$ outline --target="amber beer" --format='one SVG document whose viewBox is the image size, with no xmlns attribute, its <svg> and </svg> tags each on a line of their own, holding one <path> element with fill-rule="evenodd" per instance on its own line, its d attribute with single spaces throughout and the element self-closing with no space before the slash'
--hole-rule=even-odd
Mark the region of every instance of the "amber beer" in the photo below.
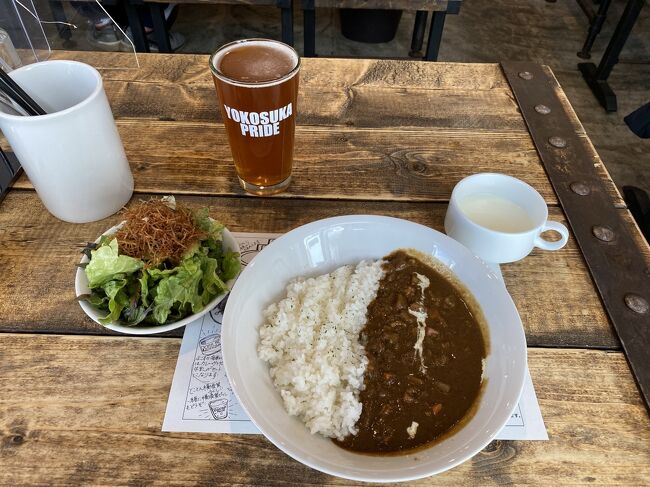
<svg viewBox="0 0 650 487">
<path fill-rule="evenodd" d="M 220 109 L 241 186 L 247 191 L 259 195 L 266 195 L 283 191 L 290 184 L 293 155 L 296 112 L 300 62 L 298 54 L 292 47 L 277 41 L 262 39 L 248 39 L 224 45 L 211 56 L 210 61 Z"/>
</svg>

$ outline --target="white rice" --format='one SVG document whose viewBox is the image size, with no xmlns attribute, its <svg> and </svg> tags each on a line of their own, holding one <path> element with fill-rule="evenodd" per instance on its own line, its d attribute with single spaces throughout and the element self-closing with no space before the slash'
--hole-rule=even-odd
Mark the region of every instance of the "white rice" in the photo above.
<svg viewBox="0 0 650 487">
<path fill-rule="evenodd" d="M 328 274 L 308 279 L 298 278 L 287 285 L 287 297 L 277 303 L 270 305 L 265 312 L 266 321 L 260 328 L 259 358 L 269 363 L 271 377 L 283 400 L 287 411 L 301 419 L 311 432 L 339 439 L 358 432 L 355 425 L 361 415 L 362 405 L 359 400 L 359 393 L 363 386 L 363 376 L 368 362 L 363 346 L 358 342 L 359 334 L 366 321 L 367 307 L 375 297 L 383 274 L 382 261 L 363 261 L 356 266 L 343 266 Z"/>
</svg>

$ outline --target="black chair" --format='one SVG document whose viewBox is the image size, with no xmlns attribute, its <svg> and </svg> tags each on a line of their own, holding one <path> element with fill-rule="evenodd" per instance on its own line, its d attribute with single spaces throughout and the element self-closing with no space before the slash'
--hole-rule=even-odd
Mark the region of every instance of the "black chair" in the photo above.
<svg viewBox="0 0 650 487">
<path fill-rule="evenodd" d="M 636 22 L 645 3 L 645 0 L 628 0 L 627 4 L 600 62 L 598 66 L 593 63 L 579 63 L 578 67 L 583 77 L 596 97 L 607 112 L 613 112 L 617 111 L 617 102 L 616 95 L 607 82 L 609 76 L 614 67 L 619 62 L 619 56 Z"/>
<path fill-rule="evenodd" d="M 587 0 L 577 0 L 577 2 L 589 19 L 590 25 L 585 42 L 581 50 L 576 54 L 581 58 L 590 60 L 591 54 L 590 52 L 597 37 L 600 32 L 607 17 L 607 13 L 611 4 L 611 0 L 602 0 L 593 3 L 599 3 L 597 12 L 590 5 Z"/>
</svg>

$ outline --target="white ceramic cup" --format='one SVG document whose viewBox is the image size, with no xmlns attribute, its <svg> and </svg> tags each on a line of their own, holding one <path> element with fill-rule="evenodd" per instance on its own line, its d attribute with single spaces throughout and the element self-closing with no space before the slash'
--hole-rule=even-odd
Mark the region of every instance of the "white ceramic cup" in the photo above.
<svg viewBox="0 0 650 487">
<path fill-rule="evenodd" d="M 510 176 L 494 173 L 480 173 L 464 178 L 453 189 L 445 219 L 445 230 L 447 234 L 470 249 L 474 254 L 491 263 L 507 263 L 519 260 L 528 255 L 534 247 L 552 251 L 561 249 L 568 241 L 569 231 L 563 224 L 553 221 L 548 221 L 548 210 L 544 199 L 533 187 L 522 181 Z M 560 233 L 561 238 L 556 241 L 545 240 L 540 234 L 550 230 Z"/>
<path fill-rule="evenodd" d="M 46 208 L 59 219 L 75 223 L 82 223 L 102 219 L 116 212 L 128 202 L 133 192 L 133 179 L 103 86 L 101 75 L 91 66 L 76 61 L 55 60 L 31 64 L 12 71 L 10 75 L 48 114 L 40 116 L 16 116 L 0 110 L 0 127 Z"/>
</svg>

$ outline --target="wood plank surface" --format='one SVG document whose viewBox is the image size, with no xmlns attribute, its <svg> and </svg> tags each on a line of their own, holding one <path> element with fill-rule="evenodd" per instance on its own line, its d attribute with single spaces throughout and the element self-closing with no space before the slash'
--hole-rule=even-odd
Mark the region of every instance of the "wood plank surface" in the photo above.
<svg viewBox="0 0 650 487">
<path fill-rule="evenodd" d="M 231 435 L 164 433 L 160 431 L 180 341 L 175 339 L 0 334 L 0 349 L 4 352 L 0 365 L 0 465 L 2 485 L 229 485 L 361 485 L 317 472 L 302 465 L 280 452 L 261 435 Z M 650 423 L 622 354 L 599 351 L 540 349 L 530 348 L 529 366 L 549 435 L 549 441 L 495 441 L 471 460 L 441 475 L 414 483 L 418 485 L 624 485 L 647 485 L 650 481 Z"/>
<path fill-rule="evenodd" d="M 285 196 L 363 199 L 406 199 L 437 201 L 447 200 L 452 186 L 462 176 L 483 170 L 499 171 L 525 178 L 542 193 L 551 205 L 556 201 L 505 78 L 498 64 L 463 64 L 376 60 L 316 59 L 302 59 L 295 165 L 296 182 Z M 82 53 L 54 52 L 53 58 L 74 58 L 100 67 L 108 94 L 136 177 L 138 191 L 199 193 L 218 196 L 243 194 L 234 182 L 231 158 L 218 113 L 215 92 L 208 67 L 208 55 L 139 55 L 140 67 L 136 68 L 134 56 L 123 53 Z M 314 157 L 326 154 L 316 164 L 316 171 L 327 173 L 328 186 L 324 186 L 318 177 L 301 178 L 301 171 L 313 171 Z M 600 163 L 599 169 L 617 206 L 625 205 Z M 183 151 L 186 171 L 179 175 L 175 151 Z M 366 185 L 353 184 L 359 173 L 359 161 Z M 16 185 L 21 188 L 32 187 L 24 177 Z M 408 169 L 414 163 L 419 174 L 411 176 Z M 205 163 L 218 166 L 218 171 L 206 170 Z M 576 119 L 575 127 L 584 137 L 584 130 Z M 404 187 L 414 191 L 405 196 Z"/>
<path fill-rule="evenodd" d="M 527 132 L 522 120 L 515 108 L 508 89 L 480 90 L 453 88 L 441 89 L 386 87 L 355 85 L 342 89 L 338 87 L 311 85 L 302 80 L 298 99 L 297 125 L 340 126 L 366 128 L 417 128 L 429 130 L 433 127 L 471 129 L 492 129 L 522 133 Z M 116 118 L 131 118 L 174 121 L 222 121 L 213 85 L 174 85 L 116 81 L 106 80 L 105 87 L 110 100 L 120 100 L 113 105 Z"/>
<path fill-rule="evenodd" d="M 297 130 L 292 183 L 287 191 L 275 197 L 282 198 L 315 198 L 400 201 L 447 201 L 455 184 L 463 178 L 477 172 L 500 172 L 522 179 L 537 189 L 549 205 L 558 205 L 557 198 L 539 161 L 536 151 L 530 144 L 529 135 L 491 130 L 462 130 L 448 129 L 427 133 L 419 131 L 402 130 L 398 133 L 390 129 L 360 129 L 299 126 Z M 146 123 L 130 119 L 117 122 L 135 180 L 136 192 L 165 194 L 170 193 L 201 194 L 219 196 L 245 196 L 238 183 L 223 125 L 215 123 L 171 122 L 150 121 Z M 31 183 L 24 174 L 15 184 L 15 188 L 32 189 Z M 621 200 L 615 187 L 608 184 L 611 197 L 616 201 Z M 598 167 L 605 171 L 601 162 Z"/>
<path fill-rule="evenodd" d="M 487 90 L 498 88 L 510 88 L 497 63 L 430 63 L 419 61 L 403 61 L 360 59 L 315 58 L 301 58 L 301 81 L 310 85 L 344 88 L 353 85 L 363 85 L 384 87 L 440 89 Z M 172 84 L 212 86 L 208 55 L 196 54 L 138 54 L 139 66 L 135 63 L 133 54 L 117 52 L 77 51 L 52 51 L 51 59 L 74 59 L 97 67 L 105 80 L 128 81 L 156 84 Z"/>
<path fill-rule="evenodd" d="M 298 124 L 368 127 L 446 127 L 526 130 L 509 88 L 497 64 L 464 64 L 428 63 L 413 61 L 322 59 L 304 58 L 301 62 Z M 134 59 L 123 54 L 119 56 L 102 53 L 97 57 L 88 58 L 83 52 L 73 55 L 97 66 L 109 66 L 119 63 L 132 65 L 131 69 L 100 69 L 116 118 L 134 117 L 182 121 L 220 121 L 214 87 L 208 65 L 208 56 L 191 55 L 173 56 L 178 62 L 170 62 L 169 55 L 140 55 L 141 68 L 136 69 Z M 389 116 L 389 120 L 377 119 Z"/>
<path fill-rule="evenodd" d="M 416 131 L 402 131 L 398 134 L 388 129 L 365 130 L 344 128 L 297 127 L 292 185 L 277 198 L 323 198 L 402 201 L 447 201 L 455 184 L 464 177 L 477 172 L 499 171 L 523 179 L 539 190 L 549 204 L 556 204 L 557 200 L 535 151 L 530 145 L 528 134 L 501 133 L 494 131 L 464 131 L 442 130 L 431 133 Z M 182 193 L 214 195 L 243 195 L 238 183 L 222 124 L 155 122 L 144 123 L 131 119 L 119 121 L 118 124 L 136 182 L 136 191 L 148 193 Z M 31 184 L 23 177 L 14 187 L 30 188 Z"/>
<path fill-rule="evenodd" d="M 0 208 L 0 267 L 3 277 L 0 282 L 0 331 L 104 334 L 107 330 L 88 319 L 74 300 L 74 276 L 80 256 L 79 251 L 87 241 L 92 241 L 104 231 L 120 221 L 119 214 L 98 222 L 81 225 L 69 224 L 57 220 L 44 209 L 32 191 L 11 191 Z M 619 347 L 580 253 L 572 238 L 566 248 L 556 252 L 534 250 L 529 257 L 519 262 L 502 266 L 505 281 L 521 315 L 529 346 L 580 346 L 615 349 Z M 222 221 L 233 231 L 283 233 L 308 222 L 331 216 L 350 214 L 382 214 L 411 220 L 442 231 L 446 205 L 442 204 L 320 201 L 306 201 L 281 199 L 215 198 L 179 196 L 179 200 L 193 207 L 210 206 L 214 216 Z M 553 207 L 550 218 L 564 222 L 562 212 Z M 182 329 L 171 334 L 180 336 Z M 650 252 L 646 253 L 650 264 Z"/>
</svg>

